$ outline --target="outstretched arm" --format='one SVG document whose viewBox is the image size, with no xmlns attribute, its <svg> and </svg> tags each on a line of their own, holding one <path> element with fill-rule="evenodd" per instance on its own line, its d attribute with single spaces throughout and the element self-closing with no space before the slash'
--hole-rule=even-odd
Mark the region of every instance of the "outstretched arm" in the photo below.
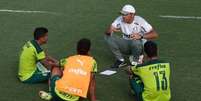
<svg viewBox="0 0 201 101">
<path fill-rule="evenodd" d="M 137 40 L 141 39 L 144 38 L 142 39 L 152 40 L 158 38 L 158 34 L 157 33 L 154 29 L 144 35 L 143 36 L 138 33 L 133 33 L 132 35 L 132 39 Z"/>
<path fill-rule="evenodd" d="M 156 31 L 154 30 L 151 31 L 143 36 L 144 39 L 151 40 L 158 38 L 158 35 Z"/>
<path fill-rule="evenodd" d="M 48 61 L 50 61 L 54 63 L 59 63 L 59 61 L 52 57 L 48 55 L 46 57 Z"/>
<path fill-rule="evenodd" d="M 59 66 L 59 62 L 55 59 L 51 57 L 46 55 L 45 59 L 44 59 L 40 61 L 43 65 L 45 65 L 46 68 L 51 69 L 51 68 L 56 66 L 57 68 Z"/>
</svg>

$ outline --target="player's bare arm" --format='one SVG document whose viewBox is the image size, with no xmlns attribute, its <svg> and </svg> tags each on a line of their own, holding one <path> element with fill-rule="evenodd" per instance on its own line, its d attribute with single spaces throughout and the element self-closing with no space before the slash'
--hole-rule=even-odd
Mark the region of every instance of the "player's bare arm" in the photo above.
<svg viewBox="0 0 201 101">
<path fill-rule="evenodd" d="M 48 60 L 47 56 L 46 58 L 40 61 L 43 65 L 46 65 L 44 66 L 48 69 L 51 69 L 51 67 L 59 66 L 59 63 L 57 61 L 56 63 Z"/>
<path fill-rule="evenodd" d="M 114 32 L 120 32 L 121 30 L 116 28 L 111 25 L 110 28 L 109 26 L 105 33 L 106 35 L 110 35 Z"/>
<path fill-rule="evenodd" d="M 154 29 L 152 30 L 148 33 L 143 36 L 144 39 L 151 40 L 158 38 L 158 34 L 157 33 Z"/>
<path fill-rule="evenodd" d="M 144 35 L 143 36 L 138 33 L 134 33 L 131 35 L 132 39 L 137 40 L 141 39 L 144 38 L 142 39 L 152 40 L 157 38 L 158 36 L 157 32 L 155 30 L 151 30 L 151 31 L 147 33 Z"/>
<path fill-rule="evenodd" d="M 59 63 L 58 60 L 57 60 L 54 58 L 48 55 L 46 56 L 48 61 L 50 61 L 54 63 Z"/>
<path fill-rule="evenodd" d="M 45 51 L 46 58 L 45 58 L 44 62 L 47 62 L 48 65 L 53 66 L 59 66 L 59 61 L 52 57 L 53 56 L 48 55 L 47 51 Z"/>
<path fill-rule="evenodd" d="M 95 89 L 96 85 L 95 78 L 95 74 L 93 73 L 91 73 L 91 78 L 89 88 L 89 94 L 88 94 L 90 101 L 96 101 L 96 87 Z"/>
<path fill-rule="evenodd" d="M 48 54 L 47 50 L 45 50 L 46 59 L 49 61 L 53 62 L 54 63 L 59 63 L 59 61 L 51 56 L 49 55 Z"/>
</svg>

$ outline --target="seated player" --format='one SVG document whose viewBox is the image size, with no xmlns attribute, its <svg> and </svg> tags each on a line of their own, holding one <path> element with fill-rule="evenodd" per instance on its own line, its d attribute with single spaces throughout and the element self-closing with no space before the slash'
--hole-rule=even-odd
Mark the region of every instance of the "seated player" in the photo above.
<svg viewBox="0 0 201 101">
<path fill-rule="evenodd" d="M 96 101 L 95 90 L 95 77 L 94 73 L 97 72 L 97 65 L 95 60 L 89 54 L 90 47 L 91 45 L 90 40 L 86 39 L 81 39 L 77 44 L 77 55 L 71 56 L 65 59 L 65 63 L 63 60 L 62 64 L 64 65 L 63 75 L 62 72 L 59 67 L 54 67 L 52 71 L 50 87 L 51 89 L 51 96 L 53 97 L 46 96 L 45 92 L 41 92 L 39 93 L 41 98 L 45 100 L 49 100 L 52 98 L 53 101 L 77 101 L 81 99 L 89 97 L 90 101 Z"/>
<path fill-rule="evenodd" d="M 170 79 L 169 81 L 170 75 L 170 64 L 167 62 L 166 62 L 159 60 L 157 53 L 157 44 L 151 41 L 147 41 L 144 46 L 144 50 L 147 55 L 148 59 L 148 61 L 140 65 L 134 66 L 130 68 L 129 69 L 132 74 L 130 77 L 130 82 L 132 90 L 134 90 L 135 96 L 136 94 L 137 101 L 169 101 L 171 97 L 170 88 Z"/>
<path fill-rule="evenodd" d="M 58 63 L 57 60 L 56 60 L 51 57 L 47 55 L 41 47 L 41 45 L 46 44 L 48 39 L 48 32 L 47 28 L 41 27 L 39 27 L 35 29 L 34 34 L 34 40 L 33 40 L 26 42 L 22 49 L 20 56 L 19 62 L 19 66 L 18 77 L 23 83 L 35 83 L 44 81 L 48 80 L 50 76 L 50 72 L 49 71 L 52 66 L 57 66 Z"/>
</svg>

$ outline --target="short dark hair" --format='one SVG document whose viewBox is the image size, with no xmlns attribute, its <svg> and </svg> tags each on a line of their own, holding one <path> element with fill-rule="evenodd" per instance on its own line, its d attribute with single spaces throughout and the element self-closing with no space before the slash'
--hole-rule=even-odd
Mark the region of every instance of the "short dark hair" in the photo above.
<svg viewBox="0 0 201 101">
<path fill-rule="evenodd" d="M 47 32 L 48 34 L 48 29 L 44 27 L 37 27 L 36 29 L 35 27 L 34 34 L 34 39 L 37 40 L 42 37 L 46 35 Z"/>
<path fill-rule="evenodd" d="M 157 44 L 155 42 L 151 41 L 147 41 L 144 46 L 144 50 L 148 57 L 154 57 L 158 55 Z"/>
<path fill-rule="evenodd" d="M 90 40 L 86 38 L 83 38 L 79 40 L 77 44 L 77 50 L 78 54 L 83 55 L 88 55 L 88 53 L 90 49 L 91 45 L 91 41 Z"/>
</svg>

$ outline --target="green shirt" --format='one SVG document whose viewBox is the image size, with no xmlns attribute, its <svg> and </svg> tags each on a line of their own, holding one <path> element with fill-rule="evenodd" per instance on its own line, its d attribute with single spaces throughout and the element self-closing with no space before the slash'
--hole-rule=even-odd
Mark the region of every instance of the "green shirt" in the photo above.
<svg viewBox="0 0 201 101">
<path fill-rule="evenodd" d="M 68 101 L 78 101 L 80 97 L 78 96 L 72 95 L 62 92 L 58 91 L 55 86 L 55 91 L 56 93 L 59 97 Z M 94 59 L 93 62 L 93 68 L 91 72 L 96 73 L 97 71 L 97 63 Z M 62 67 L 67 63 L 66 59 L 61 59 L 60 62 L 60 64 Z"/>
<path fill-rule="evenodd" d="M 25 44 L 22 49 L 20 56 L 19 64 L 19 68 L 18 75 L 20 80 L 22 81 L 26 80 L 30 78 L 37 68 L 36 67 L 36 63 L 41 60 L 45 58 L 45 53 L 38 43 L 34 40 L 30 41 L 29 41 L 26 43 Z"/>
<path fill-rule="evenodd" d="M 170 65 L 169 63 L 158 60 L 152 60 L 144 64 L 136 66 L 131 68 L 134 74 L 139 76 L 141 79 L 144 85 L 144 90 L 142 94 L 143 100 L 144 101 L 169 101 L 171 97 L 170 88 L 170 79 L 169 81 L 170 75 Z"/>
</svg>

